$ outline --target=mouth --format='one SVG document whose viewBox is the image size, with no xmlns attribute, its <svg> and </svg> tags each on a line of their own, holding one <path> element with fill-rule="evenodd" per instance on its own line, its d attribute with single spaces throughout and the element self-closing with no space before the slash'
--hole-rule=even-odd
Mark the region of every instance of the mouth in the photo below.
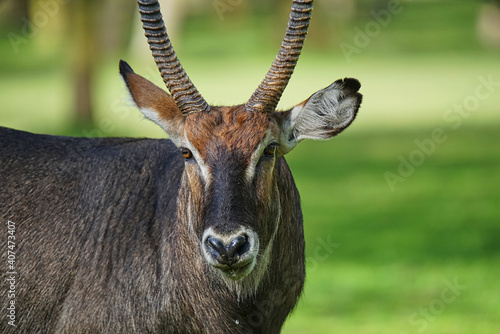
<svg viewBox="0 0 500 334">
<path fill-rule="evenodd" d="M 230 279 L 236 281 L 240 280 L 247 276 L 253 269 L 255 265 L 255 259 L 251 259 L 242 263 L 236 263 L 230 266 L 213 266 L 216 268 L 225 276 Z"/>
</svg>

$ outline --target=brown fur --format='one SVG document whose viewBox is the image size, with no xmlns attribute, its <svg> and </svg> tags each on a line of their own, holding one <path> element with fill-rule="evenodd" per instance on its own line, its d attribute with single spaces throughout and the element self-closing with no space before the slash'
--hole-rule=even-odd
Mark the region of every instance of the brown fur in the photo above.
<svg viewBox="0 0 500 334">
<path fill-rule="evenodd" d="M 189 141 L 194 145 L 203 158 L 207 158 L 212 153 L 216 151 L 216 147 L 222 146 L 225 149 L 232 152 L 237 152 L 245 158 L 249 158 L 265 136 L 270 123 L 267 115 L 260 113 L 251 113 L 245 110 L 242 105 L 231 107 L 212 107 L 210 114 L 198 113 L 194 113 L 187 116 L 185 122 L 185 132 Z"/>
</svg>

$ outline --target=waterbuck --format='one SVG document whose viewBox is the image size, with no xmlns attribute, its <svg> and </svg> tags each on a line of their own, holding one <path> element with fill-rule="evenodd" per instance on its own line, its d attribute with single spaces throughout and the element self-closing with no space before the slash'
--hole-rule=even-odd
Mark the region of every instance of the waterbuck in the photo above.
<svg viewBox="0 0 500 334">
<path fill-rule="evenodd" d="M 276 106 L 295 67 L 306 35 L 312 8 L 312 0 L 294 0 L 286 33 L 277 57 L 260 85 L 245 104 L 227 107 L 209 105 L 195 88 L 177 59 L 167 34 L 157 0 L 138 0 L 146 36 L 158 67 L 171 95 L 132 71 L 129 65 L 121 60 L 119 69 L 134 102 L 144 115 L 164 129 L 171 140 L 119 138 L 75 138 L 33 134 L 4 128 L 0 128 L 0 213 L 3 229 L 1 258 L 5 284 L 0 291 L 2 315 L 0 332 L 41 333 L 278 333 L 301 294 L 305 276 L 304 235 L 299 195 L 284 157 L 303 139 L 328 139 L 345 129 L 353 120 L 360 105 L 359 81 L 349 78 L 338 80 L 290 110 L 276 111 Z"/>
</svg>

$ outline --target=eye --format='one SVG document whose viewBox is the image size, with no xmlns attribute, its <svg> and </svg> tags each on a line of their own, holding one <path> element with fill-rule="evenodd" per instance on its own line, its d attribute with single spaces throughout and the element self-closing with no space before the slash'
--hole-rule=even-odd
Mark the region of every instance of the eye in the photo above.
<svg viewBox="0 0 500 334">
<path fill-rule="evenodd" d="M 272 143 L 266 147 L 263 154 L 266 156 L 271 157 L 275 155 L 278 144 L 276 143 Z"/>
<path fill-rule="evenodd" d="M 192 153 L 189 149 L 185 148 L 182 148 L 180 149 L 183 156 L 186 160 L 191 159 L 192 157 Z"/>
</svg>

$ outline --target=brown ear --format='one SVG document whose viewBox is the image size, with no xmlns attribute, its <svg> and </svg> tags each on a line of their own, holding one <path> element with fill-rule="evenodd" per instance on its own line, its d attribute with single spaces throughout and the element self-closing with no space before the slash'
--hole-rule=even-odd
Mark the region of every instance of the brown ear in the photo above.
<svg viewBox="0 0 500 334">
<path fill-rule="evenodd" d="M 128 64 L 124 61 L 120 59 L 119 69 L 123 79 L 128 89 L 135 104 L 145 117 L 160 125 L 169 135 L 173 139 L 178 136 L 184 120 L 182 114 L 171 96 L 165 91 L 141 76 L 136 74 Z"/>
</svg>

